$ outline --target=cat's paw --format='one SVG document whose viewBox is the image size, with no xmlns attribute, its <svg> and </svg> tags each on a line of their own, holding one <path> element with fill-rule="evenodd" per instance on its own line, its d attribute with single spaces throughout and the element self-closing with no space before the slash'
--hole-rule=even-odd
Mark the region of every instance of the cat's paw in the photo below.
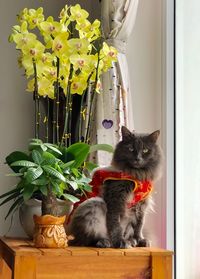
<svg viewBox="0 0 200 279">
<path fill-rule="evenodd" d="M 137 245 L 137 240 L 134 238 L 133 238 L 129 240 L 131 247 L 136 247 Z"/>
<path fill-rule="evenodd" d="M 124 249 L 131 248 L 131 245 L 130 241 L 126 241 L 122 239 L 122 240 L 117 241 L 113 242 L 113 248 L 119 248 Z"/>
<path fill-rule="evenodd" d="M 110 243 L 109 239 L 101 239 L 96 243 L 96 247 L 101 248 L 110 248 L 111 247 L 111 243 Z"/>
<path fill-rule="evenodd" d="M 150 247 L 151 245 L 150 246 L 150 241 L 148 239 L 142 238 L 138 240 L 137 247 Z"/>
</svg>

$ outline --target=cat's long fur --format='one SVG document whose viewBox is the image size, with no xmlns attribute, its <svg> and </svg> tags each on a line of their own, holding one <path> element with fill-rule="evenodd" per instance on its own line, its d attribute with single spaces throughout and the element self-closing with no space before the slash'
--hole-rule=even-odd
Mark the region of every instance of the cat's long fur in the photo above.
<svg viewBox="0 0 200 279">
<path fill-rule="evenodd" d="M 149 241 L 143 237 L 142 230 L 147 209 L 149 205 L 150 197 L 139 202 L 129 209 L 126 204 L 133 199 L 133 195 L 134 183 L 127 180 L 107 180 L 102 187 L 102 193 L 101 197 L 92 198 L 87 200 L 78 206 L 74 213 L 67 229 L 67 233 L 74 236 L 74 239 L 69 241 L 69 245 L 83 246 L 114 247 L 127 248 L 131 246 L 149 246 Z M 155 181 L 159 172 L 161 157 L 160 149 L 156 142 L 159 135 L 159 130 L 149 135 L 136 135 L 132 133 L 126 128 L 122 126 L 122 139 L 116 147 L 113 157 L 111 169 L 123 171 L 133 176 L 139 180 L 148 180 Z"/>
</svg>

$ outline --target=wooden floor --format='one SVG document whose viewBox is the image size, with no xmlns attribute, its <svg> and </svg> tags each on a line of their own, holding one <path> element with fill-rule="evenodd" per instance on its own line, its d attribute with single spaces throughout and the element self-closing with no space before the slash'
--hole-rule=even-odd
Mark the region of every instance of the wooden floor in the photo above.
<svg viewBox="0 0 200 279">
<path fill-rule="evenodd" d="M 105 279 L 150 279 L 172 279 L 172 253 L 173 252 L 157 248 L 143 248 L 121 249 L 110 249 L 78 247 L 68 247 L 64 249 L 42 249 L 34 248 L 33 243 L 25 239 L 1 238 L 0 241 L 0 279 L 50 279 Z"/>
</svg>

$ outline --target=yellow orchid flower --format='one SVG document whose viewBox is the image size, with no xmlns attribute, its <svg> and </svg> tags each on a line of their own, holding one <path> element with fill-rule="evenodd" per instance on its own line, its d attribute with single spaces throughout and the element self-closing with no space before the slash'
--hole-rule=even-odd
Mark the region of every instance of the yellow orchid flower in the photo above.
<svg viewBox="0 0 200 279">
<path fill-rule="evenodd" d="M 28 20 L 29 15 L 28 10 L 28 8 L 24 8 L 17 17 L 19 22 L 21 23 Z"/>
<path fill-rule="evenodd" d="M 36 41 L 36 37 L 37 38 L 35 34 L 31 33 L 17 33 L 12 35 L 12 39 L 16 44 L 16 49 L 21 49 L 25 46 L 30 44 L 31 42 Z"/>
<path fill-rule="evenodd" d="M 72 21 L 76 21 L 75 20 L 80 22 L 81 21 L 86 19 L 89 15 L 89 14 L 86 10 L 82 9 L 80 5 L 78 4 L 74 5 L 76 6 L 71 6 L 70 9 L 71 14 L 70 18 Z"/>
<path fill-rule="evenodd" d="M 45 48 L 45 47 L 41 42 L 37 40 L 32 40 L 34 41 L 30 41 L 29 44 L 24 45 L 21 49 L 24 55 L 26 56 L 30 56 L 30 60 L 31 59 L 37 60 L 38 57 L 41 57 L 44 52 Z"/>
<path fill-rule="evenodd" d="M 90 42 L 95 40 L 101 36 L 100 25 L 100 21 L 96 19 L 92 24 L 88 21 L 88 23 L 86 20 L 82 22 L 77 22 L 76 27 L 76 28 L 79 32 L 80 39 L 81 38 L 87 38 Z"/>
<path fill-rule="evenodd" d="M 92 54 L 90 58 L 90 55 L 84 54 L 80 55 L 76 54 L 75 55 L 71 55 L 70 58 L 70 62 L 73 64 L 74 68 L 75 71 L 79 69 L 84 72 L 85 71 L 86 71 L 90 70 L 90 66 L 92 57 Z"/>
<path fill-rule="evenodd" d="M 43 53 L 40 58 L 35 61 L 36 65 L 37 76 L 40 77 L 42 76 L 47 66 L 52 66 L 52 65 L 54 58 L 52 54 L 48 53 Z M 21 57 L 21 62 L 25 70 L 25 73 L 27 77 L 28 78 L 33 75 L 34 75 L 34 71 L 33 60 L 31 56 L 29 55 L 25 55 Z"/>
<path fill-rule="evenodd" d="M 57 78 L 57 68 L 54 66 L 47 66 L 44 68 L 44 72 L 43 73 L 46 78 L 52 81 L 55 81 Z"/>
<path fill-rule="evenodd" d="M 52 99 L 54 99 L 54 88 L 53 84 L 50 80 L 43 76 L 44 77 L 38 78 L 37 82 L 38 90 L 38 94 L 41 96 L 47 96 Z M 26 91 L 30 92 L 34 92 L 35 84 L 35 79 L 32 79 L 28 81 L 27 87 Z"/>
<path fill-rule="evenodd" d="M 41 22 L 40 25 L 39 24 L 41 30 L 44 37 L 47 35 L 47 36 L 51 36 L 55 37 L 60 33 L 62 29 L 62 24 L 61 26 L 60 22 L 54 21 L 53 17 L 48 17 L 46 21 Z"/>
<path fill-rule="evenodd" d="M 77 94 L 82 95 L 84 91 L 87 87 L 87 80 L 88 76 L 80 74 L 77 76 L 78 75 L 74 75 L 71 82 L 71 86 L 70 90 L 71 94 Z"/>
<path fill-rule="evenodd" d="M 62 10 L 61 10 L 59 15 L 60 21 L 61 23 L 65 23 L 69 18 L 69 12 L 68 14 L 69 8 L 68 4 L 67 6 L 66 4 Z"/>
<path fill-rule="evenodd" d="M 33 93 L 35 85 L 35 79 L 32 79 L 28 81 L 27 86 L 27 87 L 26 91 Z"/>
<path fill-rule="evenodd" d="M 67 55 L 68 51 L 68 38 L 69 34 L 67 33 L 62 33 L 58 35 L 57 35 L 53 41 L 52 45 L 52 49 L 54 52 L 56 56 L 60 57 L 64 54 Z"/>
<path fill-rule="evenodd" d="M 32 29 L 33 29 L 39 25 L 43 20 L 44 22 L 43 8 L 41 7 L 36 10 L 34 9 L 29 9 L 28 11 L 28 15 L 27 20 L 29 24 L 29 28 Z"/>
<path fill-rule="evenodd" d="M 81 31 L 85 34 L 86 33 L 90 31 L 91 25 L 90 21 L 86 19 L 85 19 L 81 21 L 76 20 L 78 21 L 77 22 L 75 26 L 76 30 Z"/>
<path fill-rule="evenodd" d="M 69 51 L 72 53 L 87 53 L 89 49 L 90 44 L 88 40 L 87 39 L 83 39 L 73 38 L 68 40 Z"/>
<path fill-rule="evenodd" d="M 102 91 L 103 90 L 101 80 L 100 82 L 100 78 L 97 82 L 96 86 L 95 91 L 100 94 Z"/>
<path fill-rule="evenodd" d="M 38 78 L 38 94 L 41 96 L 45 96 L 43 97 L 47 96 L 52 99 L 54 99 L 54 86 L 52 82 L 52 81 L 47 78 L 43 76 L 44 77 Z"/>
<path fill-rule="evenodd" d="M 67 94 L 67 88 L 69 84 L 69 77 L 70 76 L 66 75 L 61 79 L 59 81 L 61 89 L 62 88 L 65 95 Z"/>
<path fill-rule="evenodd" d="M 100 59 L 105 57 L 106 56 L 110 56 L 108 57 L 114 61 L 117 61 L 117 53 L 118 53 L 117 51 L 114 47 L 110 46 L 106 43 L 104 41 L 102 48 L 100 52 Z"/>
</svg>

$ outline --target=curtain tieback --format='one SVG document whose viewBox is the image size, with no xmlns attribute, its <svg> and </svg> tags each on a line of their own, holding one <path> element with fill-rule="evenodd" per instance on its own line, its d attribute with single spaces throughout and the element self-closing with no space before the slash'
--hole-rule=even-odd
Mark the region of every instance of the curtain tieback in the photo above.
<svg viewBox="0 0 200 279">
<path fill-rule="evenodd" d="M 112 46 L 116 48 L 117 49 L 119 53 L 121 53 L 125 54 L 126 50 L 127 42 L 119 39 L 111 38 L 110 39 L 106 39 L 106 43 L 110 46 Z"/>
</svg>

